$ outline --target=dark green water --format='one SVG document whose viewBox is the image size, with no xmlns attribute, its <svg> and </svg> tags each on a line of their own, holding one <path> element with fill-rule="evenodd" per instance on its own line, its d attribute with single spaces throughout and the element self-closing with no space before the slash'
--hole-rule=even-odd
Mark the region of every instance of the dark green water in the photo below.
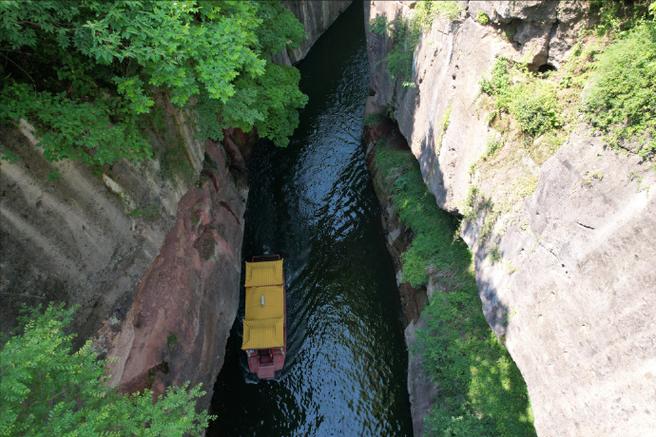
<svg viewBox="0 0 656 437">
<path fill-rule="evenodd" d="M 373 192 L 360 142 L 368 79 L 362 5 L 354 4 L 317 43 L 301 66 L 303 90 L 311 99 L 301 115 L 301 122 L 287 149 L 277 149 L 264 143 L 257 146 L 250 162 L 250 190 L 243 254 L 245 258 L 268 251 L 282 254 L 286 260 L 288 323 L 288 354 L 285 369 L 278 380 L 256 384 L 247 377 L 245 357 L 240 351 L 243 307 L 232 331 L 225 364 L 216 384 L 212 410 L 218 417 L 208 431 L 208 436 L 407 436 L 412 434 L 406 379 L 407 358 L 400 319 L 400 305 L 391 262 L 385 248 L 377 201 Z"/>
</svg>

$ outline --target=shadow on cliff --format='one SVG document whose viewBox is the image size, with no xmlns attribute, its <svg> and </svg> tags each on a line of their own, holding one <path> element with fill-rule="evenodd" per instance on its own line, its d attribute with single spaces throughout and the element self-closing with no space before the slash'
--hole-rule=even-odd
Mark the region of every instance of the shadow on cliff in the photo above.
<svg viewBox="0 0 656 437">
<path fill-rule="evenodd" d="M 472 270 L 471 257 L 465 244 L 459 237 L 453 236 L 451 244 L 440 248 L 441 254 L 449 262 L 432 271 L 429 287 L 432 291 L 428 304 L 422 312 L 416 342 L 411 348 L 413 354 L 419 354 L 423 368 L 436 388 L 436 395 L 425 417 L 425 432 L 438 434 L 462 421 L 472 435 L 485 435 L 496 429 L 492 434 L 530 436 L 534 434 L 526 385 L 519 370 L 503 345 L 503 338 L 492 331 L 481 309 L 491 307 L 486 301 L 494 301 L 492 315 L 493 326 L 504 333 L 507 321 L 508 308 L 497 299 L 494 287 L 485 281 L 476 279 Z"/>
<path fill-rule="evenodd" d="M 474 266 L 478 266 L 485 262 L 495 264 L 503 261 L 503 253 L 500 247 L 501 235 L 492 232 L 498 217 L 494 204 L 490 198 L 481 195 L 475 190 L 470 193 L 468 209 L 461 225 L 461 233 L 466 240 L 470 242 L 470 247 L 472 251 Z M 478 290 L 483 306 L 483 312 L 488 324 L 503 341 L 505 335 L 510 315 L 507 306 L 500 301 L 495 285 L 478 278 Z"/>
<path fill-rule="evenodd" d="M 365 139 L 372 151 L 370 160 L 375 178 L 381 178 L 383 197 L 390 197 L 403 225 L 413 234 L 410 244 L 399 256 L 404 275 L 411 283 L 412 271 L 423 271 L 429 265 L 428 289 L 430 296 L 429 303 L 421 312 L 415 344 L 409 345 L 412 354 L 418 358 L 425 373 L 436 389 L 420 387 L 428 393 L 414 395 L 422 397 L 431 397 L 430 401 L 414 407 L 424 410 L 413 413 L 425 418 L 425 434 L 440 434 L 446 429 L 462 425 L 473 435 L 493 434 L 530 436 L 535 434 L 531 421 L 527 391 L 521 374 L 503 345 L 503 340 L 492 331 L 483 314 L 481 301 L 494 309 L 490 323 L 501 333 L 505 332 L 508 315 L 508 308 L 498 301 L 494 287 L 485 281 L 476 279 L 472 264 L 472 253 L 457 233 L 461 218 L 440 209 L 431 192 L 426 188 L 420 167 L 394 123 L 387 119 L 369 127 Z M 481 217 L 482 223 L 477 230 L 493 225 L 493 204 L 487 199 L 476 197 L 471 217 Z M 431 166 L 439 173 L 435 161 L 427 160 L 420 165 Z M 432 132 L 422 147 L 422 153 L 428 154 L 426 144 L 431 144 Z M 478 249 L 474 262 L 479 262 L 485 253 Z"/>
</svg>

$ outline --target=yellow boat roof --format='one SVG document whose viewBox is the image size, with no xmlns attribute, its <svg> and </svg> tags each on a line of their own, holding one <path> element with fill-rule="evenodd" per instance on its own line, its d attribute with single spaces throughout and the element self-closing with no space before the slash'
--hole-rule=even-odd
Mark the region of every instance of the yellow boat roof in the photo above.
<svg viewBox="0 0 656 437">
<path fill-rule="evenodd" d="M 284 328 L 285 304 L 283 266 L 282 260 L 274 261 L 246 263 L 245 317 L 242 349 L 264 349 L 284 346 Z"/>
<path fill-rule="evenodd" d="M 284 285 L 283 268 L 283 260 L 277 260 L 275 261 L 251 262 L 246 262 L 246 268 L 245 287 L 255 287 L 273 285 Z"/>
</svg>

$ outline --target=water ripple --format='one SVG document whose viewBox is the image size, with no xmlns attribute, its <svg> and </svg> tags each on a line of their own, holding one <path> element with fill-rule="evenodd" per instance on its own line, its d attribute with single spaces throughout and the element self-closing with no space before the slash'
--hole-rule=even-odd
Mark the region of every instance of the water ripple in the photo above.
<svg viewBox="0 0 656 437">
<path fill-rule="evenodd" d="M 302 88 L 311 98 L 301 117 L 301 123 L 287 149 L 281 151 L 263 143 L 256 148 L 250 164 L 251 189 L 247 214 L 244 256 L 261 253 L 266 248 L 286 256 L 288 355 L 285 369 L 277 380 L 258 384 L 247 374 L 245 360 L 239 349 L 242 327 L 238 317 L 229 342 L 225 364 L 215 388 L 212 412 L 220 417 L 208 431 L 208 436 L 403 436 L 412 434 L 406 388 L 406 354 L 401 327 L 398 292 L 395 287 L 392 265 L 384 246 L 376 201 L 371 187 L 360 141 L 368 75 L 362 26 L 363 16 L 356 3 L 315 46 L 311 54 L 302 64 Z"/>
</svg>

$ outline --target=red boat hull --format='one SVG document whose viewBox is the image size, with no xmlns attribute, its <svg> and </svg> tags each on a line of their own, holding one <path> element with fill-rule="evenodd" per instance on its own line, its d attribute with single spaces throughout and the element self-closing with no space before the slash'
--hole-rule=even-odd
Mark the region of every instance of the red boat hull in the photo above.
<svg viewBox="0 0 656 437">
<path fill-rule="evenodd" d="M 253 373 L 261 380 L 272 379 L 276 376 L 276 372 L 280 371 L 284 367 L 285 355 L 286 351 L 284 347 L 282 348 L 277 348 L 248 351 L 248 362 L 249 370 Z"/>
</svg>

